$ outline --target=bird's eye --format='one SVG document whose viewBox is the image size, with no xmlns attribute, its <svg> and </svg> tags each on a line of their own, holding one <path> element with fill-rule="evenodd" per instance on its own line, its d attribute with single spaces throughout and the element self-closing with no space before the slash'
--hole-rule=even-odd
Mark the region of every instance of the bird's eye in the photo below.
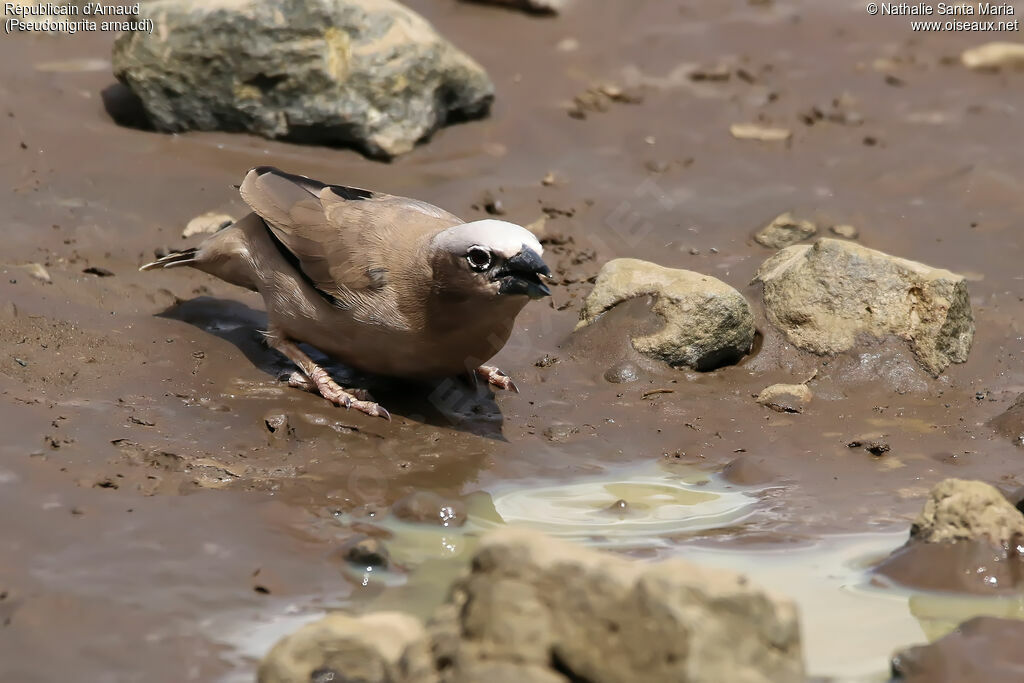
<svg viewBox="0 0 1024 683">
<path fill-rule="evenodd" d="M 469 249 L 466 256 L 471 268 L 478 272 L 486 271 L 491 265 L 492 261 L 492 256 L 490 251 L 482 247 L 474 246 Z"/>
</svg>

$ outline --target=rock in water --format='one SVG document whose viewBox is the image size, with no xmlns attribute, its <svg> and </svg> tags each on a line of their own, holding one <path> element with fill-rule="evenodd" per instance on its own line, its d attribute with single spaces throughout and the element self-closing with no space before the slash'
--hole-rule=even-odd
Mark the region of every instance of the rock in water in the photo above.
<svg viewBox="0 0 1024 683">
<path fill-rule="evenodd" d="M 1024 543 L 1024 515 L 995 487 L 980 481 L 948 479 L 933 487 L 922 511 L 912 525 L 909 540 L 876 567 L 875 571 L 901 584 L 921 589 L 987 594 L 1019 590 L 1024 582 L 1024 561 L 1019 550 Z"/>
<path fill-rule="evenodd" d="M 866 339 L 882 340 L 891 336 L 906 341 L 920 364 L 935 377 L 951 363 L 965 363 L 972 343 L 975 327 L 965 279 L 957 274 L 869 249 L 854 243 L 824 237 L 812 245 L 796 245 L 782 250 L 764 262 L 754 279 L 764 283 L 764 303 L 769 320 L 795 346 L 817 354 L 832 355 L 849 351 Z"/>
<path fill-rule="evenodd" d="M 1024 650 L 1020 647 L 1024 634 L 1024 622 L 1017 619 L 1005 619 L 981 615 L 961 624 L 951 633 L 931 644 L 909 648 L 898 653 L 893 658 L 891 667 L 894 680 L 909 683 L 1019 683 L 1024 671 Z"/>
<path fill-rule="evenodd" d="M 755 335 L 753 316 L 746 300 L 738 291 L 716 278 L 691 271 L 667 268 L 637 259 L 620 258 L 610 261 L 602 267 L 593 290 L 587 297 L 576 329 L 580 329 L 594 322 L 601 314 L 628 299 L 647 296 L 656 298 L 652 310 L 665 321 L 664 327 L 655 333 L 632 338 L 632 345 L 639 352 L 662 360 L 674 366 L 687 366 L 704 372 L 737 361 L 750 351 Z"/>
<path fill-rule="evenodd" d="M 984 539 L 996 546 L 1009 546 L 1024 540 L 1024 515 L 1014 507 L 998 489 L 984 482 L 950 478 L 933 487 L 923 510 L 911 528 L 911 539 L 929 543 L 950 542 L 965 540 Z"/>
<path fill-rule="evenodd" d="M 273 3 L 256 0 L 157 0 L 141 4 L 142 19 L 152 19 L 156 30 L 122 33 L 113 44 L 114 75 L 138 95 L 153 126 L 160 131 L 211 130 L 247 131 L 271 138 L 286 138 L 302 142 L 355 146 L 371 156 L 389 158 L 409 151 L 448 120 L 484 115 L 493 99 L 493 85 L 481 66 L 441 37 L 424 18 L 392 0 L 285 0 Z"/>
<path fill-rule="evenodd" d="M 569 0 L 462 0 L 468 2 L 473 2 L 479 4 L 488 4 L 502 6 L 521 10 L 528 13 L 546 15 L 558 15 L 566 6 Z"/>
</svg>

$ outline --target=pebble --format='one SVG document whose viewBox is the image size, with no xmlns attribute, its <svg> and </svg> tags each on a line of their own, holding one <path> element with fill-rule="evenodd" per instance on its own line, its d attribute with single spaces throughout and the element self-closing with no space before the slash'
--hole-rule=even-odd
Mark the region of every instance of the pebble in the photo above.
<svg viewBox="0 0 1024 683">
<path fill-rule="evenodd" d="M 432 491 L 415 491 L 394 503 L 391 508 L 391 512 L 398 518 L 405 521 L 417 523 L 431 523 L 445 527 L 459 527 L 465 524 L 467 517 L 465 506 L 461 501 L 447 499 Z"/>
<path fill-rule="evenodd" d="M 360 567 L 376 567 L 383 568 L 389 565 L 389 553 L 384 543 L 379 539 L 363 535 L 359 535 L 347 542 L 342 549 L 345 560 Z"/>
<path fill-rule="evenodd" d="M 855 226 L 844 224 L 842 225 L 830 226 L 830 231 L 834 234 L 840 237 L 853 240 L 859 238 L 859 232 Z"/>
<path fill-rule="evenodd" d="M 633 362 L 625 361 L 612 366 L 605 371 L 604 375 L 604 379 L 611 383 L 630 383 L 638 380 L 639 374 L 637 366 Z"/>
<path fill-rule="evenodd" d="M 24 266 L 30 276 L 45 283 L 52 283 L 52 279 L 47 269 L 42 265 L 38 263 L 31 263 Z"/>
</svg>

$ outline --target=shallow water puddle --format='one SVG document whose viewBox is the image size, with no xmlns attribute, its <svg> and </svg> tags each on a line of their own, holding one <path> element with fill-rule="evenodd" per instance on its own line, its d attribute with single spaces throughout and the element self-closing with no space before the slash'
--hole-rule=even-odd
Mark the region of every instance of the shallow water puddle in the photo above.
<svg viewBox="0 0 1024 683">
<path fill-rule="evenodd" d="M 466 497 L 468 520 L 461 528 L 408 523 L 389 516 L 380 520 L 357 520 L 385 528 L 393 535 L 387 544 L 395 571 L 351 566 L 346 577 L 358 588 L 349 596 L 335 600 L 291 601 L 278 614 L 238 615 L 209 624 L 218 641 L 230 647 L 242 659 L 259 657 L 278 639 L 335 607 L 354 611 L 401 610 L 426 618 L 446 597 L 448 587 L 475 548 L 477 538 L 489 529 L 505 524 L 517 524 L 596 547 L 661 558 L 679 557 L 694 563 L 742 572 L 766 589 L 795 600 L 799 606 L 808 674 L 840 681 L 887 681 L 889 657 L 898 649 L 940 638 L 964 620 L 981 613 L 1024 619 L 1024 599 L 975 598 L 915 592 L 871 582 L 867 569 L 906 540 L 906 531 L 829 536 L 805 545 L 785 544 L 736 548 L 723 543 L 707 546 L 707 532 L 738 525 L 756 512 L 757 497 L 765 488 L 742 488 L 702 472 L 646 467 L 618 470 L 564 484 L 545 482 L 509 483 Z M 347 515 L 338 515 L 342 525 L 358 521 Z"/>
<path fill-rule="evenodd" d="M 760 490 L 749 489 L 745 492 L 700 472 L 672 474 L 658 467 L 623 473 L 611 472 L 588 481 L 527 488 L 501 488 L 492 493 L 493 507 L 500 523 L 525 525 L 549 534 L 599 547 L 622 549 L 646 549 L 671 548 L 678 545 L 671 537 L 732 525 L 753 511 L 756 500 L 753 494 Z"/>
</svg>

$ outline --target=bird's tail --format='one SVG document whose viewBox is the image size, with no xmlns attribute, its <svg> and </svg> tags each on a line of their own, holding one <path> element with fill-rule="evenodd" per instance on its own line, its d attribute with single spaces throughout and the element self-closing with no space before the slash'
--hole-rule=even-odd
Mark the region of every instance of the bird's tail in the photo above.
<svg viewBox="0 0 1024 683">
<path fill-rule="evenodd" d="M 172 268 L 192 265 L 196 262 L 197 248 L 190 248 L 182 251 L 173 252 L 164 256 L 153 262 L 145 264 L 138 269 L 141 271 L 146 271 L 161 268 Z"/>
</svg>

